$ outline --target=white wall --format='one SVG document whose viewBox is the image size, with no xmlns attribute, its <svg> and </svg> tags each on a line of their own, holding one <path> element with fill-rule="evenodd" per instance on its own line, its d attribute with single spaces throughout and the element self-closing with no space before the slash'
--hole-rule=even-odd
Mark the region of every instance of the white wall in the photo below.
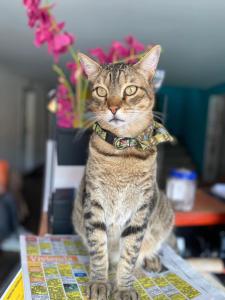
<svg viewBox="0 0 225 300">
<path fill-rule="evenodd" d="M 25 90 L 29 88 L 33 88 L 37 91 L 38 99 L 38 104 L 36 107 L 36 114 L 35 149 L 34 158 L 37 165 L 44 160 L 44 148 L 47 124 L 46 115 L 46 101 L 45 96 L 46 92 L 44 86 L 37 83 L 30 83 L 28 79 L 17 74 L 3 66 L 0 65 L 0 159 L 7 159 L 10 163 L 12 167 L 24 172 L 24 105 L 25 101 L 24 100 Z"/>
</svg>

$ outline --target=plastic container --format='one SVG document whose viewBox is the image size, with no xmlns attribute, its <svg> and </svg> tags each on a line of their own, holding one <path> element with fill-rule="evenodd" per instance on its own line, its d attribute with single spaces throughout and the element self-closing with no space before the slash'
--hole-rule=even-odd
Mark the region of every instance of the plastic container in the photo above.
<svg viewBox="0 0 225 300">
<path fill-rule="evenodd" d="M 172 169 L 167 180 L 166 188 L 166 192 L 167 196 L 172 202 L 175 209 L 181 211 L 189 211 L 193 208 L 195 197 L 197 182 L 197 176 L 196 172 L 191 170 L 185 169 Z"/>
</svg>

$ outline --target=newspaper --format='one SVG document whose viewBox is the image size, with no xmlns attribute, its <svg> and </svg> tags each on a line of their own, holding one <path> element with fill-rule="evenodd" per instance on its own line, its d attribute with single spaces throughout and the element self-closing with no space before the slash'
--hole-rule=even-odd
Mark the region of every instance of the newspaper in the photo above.
<svg viewBox="0 0 225 300">
<path fill-rule="evenodd" d="M 24 291 L 22 278 L 22 274 L 21 270 L 19 270 L 15 277 L 4 293 L 1 298 L 1 300 L 24 300 Z"/>
<path fill-rule="evenodd" d="M 30 236 L 20 236 L 21 248 L 22 268 L 25 300 L 42 300 L 65 300 L 69 299 L 78 300 L 87 299 L 86 288 L 89 280 L 88 276 L 89 272 L 89 259 L 88 254 L 79 237 L 74 235 L 68 236 L 57 236 L 49 235 L 44 237 Z M 146 300 L 150 299 L 157 300 L 185 300 L 189 299 L 200 300 L 207 300 L 211 299 L 220 300 L 225 299 L 225 294 L 212 286 L 195 271 L 166 244 L 160 254 L 163 265 L 163 270 L 160 274 L 146 272 L 141 270 L 135 273 L 134 282 L 134 288 L 138 291 L 141 300 Z"/>
</svg>

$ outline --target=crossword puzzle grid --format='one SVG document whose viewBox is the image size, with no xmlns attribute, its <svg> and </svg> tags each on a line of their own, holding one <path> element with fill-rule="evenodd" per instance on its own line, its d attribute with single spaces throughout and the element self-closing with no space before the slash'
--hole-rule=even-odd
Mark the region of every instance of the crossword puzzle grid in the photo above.
<svg viewBox="0 0 225 300">
<path fill-rule="evenodd" d="M 88 275 L 88 254 L 81 241 L 77 236 L 50 236 L 42 237 L 28 236 L 23 239 L 25 239 L 27 268 L 32 300 L 65 300 L 69 299 L 78 300 L 87 299 L 86 292 L 87 284 L 89 280 Z M 154 300 L 165 300 L 169 299 L 174 300 L 194 299 L 202 294 L 189 283 L 171 271 L 168 270 L 160 274 L 149 274 L 142 272 L 138 274 L 134 283 L 134 287 L 139 293 L 141 300 L 153 299 Z"/>
</svg>

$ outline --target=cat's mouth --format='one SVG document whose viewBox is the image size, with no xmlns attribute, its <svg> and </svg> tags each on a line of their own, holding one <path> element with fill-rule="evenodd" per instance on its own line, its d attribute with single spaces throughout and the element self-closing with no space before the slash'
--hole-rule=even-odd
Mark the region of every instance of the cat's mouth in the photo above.
<svg viewBox="0 0 225 300">
<path fill-rule="evenodd" d="M 117 123 L 121 122 L 125 122 L 125 121 L 114 116 L 113 118 L 109 120 L 110 124 L 112 122 L 117 124 Z"/>
</svg>

